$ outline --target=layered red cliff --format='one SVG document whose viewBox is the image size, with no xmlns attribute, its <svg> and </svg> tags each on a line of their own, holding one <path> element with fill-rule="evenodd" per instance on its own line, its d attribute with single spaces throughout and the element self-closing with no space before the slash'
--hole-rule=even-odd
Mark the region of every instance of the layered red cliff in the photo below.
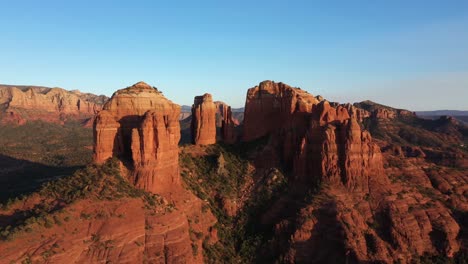
<svg viewBox="0 0 468 264">
<path fill-rule="evenodd" d="M 33 87 L 22 86 L 0 86 L 0 116 L 3 122 L 23 124 L 29 120 L 41 120 L 51 122 L 62 122 L 68 119 L 74 119 L 83 120 L 93 117 L 101 108 L 107 98 L 104 96 L 97 96 L 90 94 L 82 93 L 78 91 L 69 91 L 59 88 Z"/>
<path fill-rule="evenodd" d="M 350 115 L 345 106 L 332 107 L 328 101 L 322 101 L 305 91 L 280 83 L 265 81 L 256 87 L 249 89 L 246 102 L 243 140 L 250 141 L 271 134 L 277 135 L 276 139 L 281 146 L 282 159 L 293 167 L 296 179 L 308 183 L 324 182 L 332 184 L 342 184 L 352 191 L 357 190 L 368 193 L 369 174 L 377 177 L 382 174 L 382 159 L 379 147 L 373 143 L 370 134 L 366 131 L 362 131 L 354 114 Z M 264 126 L 259 125 L 263 121 Z"/>
<path fill-rule="evenodd" d="M 349 105 L 331 104 L 321 98 L 313 96 L 305 91 L 280 83 L 266 81 L 248 91 L 245 109 L 243 141 L 250 141 L 269 136 L 269 142 L 263 153 L 267 158 L 266 164 L 281 164 L 293 172 L 290 181 L 294 189 L 294 196 L 316 190 L 321 190 L 314 196 L 319 197 L 308 204 L 299 203 L 301 210 L 296 220 L 284 219 L 284 212 L 298 204 L 289 196 L 283 196 L 272 206 L 262 218 L 264 224 L 276 225 L 277 244 L 273 243 L 272 247 L 283 254 L 285 262 L 293 263 L 342 261 L 351 262 L 376 262 L 392 263 L 396 260 L 407 264 L 413 257 L 428 254 L 439 254 L 453 256 L 460 248 L 460 241 L 456 238 L 460 233 L 460 227 L 451 215 L 450 210 L 441 203 L 426 199 L 417 190 L 409 190 L 399 183 L 391 183 L 384 169 L 384 159 L 379 146 L 374 141 L 369 132 L 362 129 L 359 121 L 369 116 L 368 112 L 356 109 Z"/>
<path fill-rule="evenodd" d="M 66 220 L 53 220 L 59 223 L 66 221 L 66 225 L 59 224 L 46 227 L 32 224 L 29 232 L 19 232 L 14 238 L 0 246 L 0 254 L 5 262 L 64 263 L 199 263 L 203 262 L 202 242 L 210 243 L 217 240 L 214 226 L 216 220 L 209 210 L 202 209 L 206 204 L 180 185 L 178 146 L 180 131 L 178 119 L 180 107 L 167 99 L 158 91 L 145 83 L 141 82 L 130 87 L 117 91 L 98 114 L 94 124 L 94 161 L 100 164 L 111 158 L 117 158 L 118 169 L 127 180 L 136 187 L 151 192 L 136 196 L 123 192 L 123 196 L 110 199 L 96 199 L 86 196 L 70 204 L 63 203 L 60 197 L 56 199 L 37 193 L 14 205 L 14 208 L 1 211 L 2 221 L 16 221 L 15 212 L 23 212 L 26 217 L 31 208 L 43 207 L 42 203 L 61 207 L 60 212 L 51 209 L 47 217 L 55 219 L 64 219 L 66 213 Z"/>
</svg>

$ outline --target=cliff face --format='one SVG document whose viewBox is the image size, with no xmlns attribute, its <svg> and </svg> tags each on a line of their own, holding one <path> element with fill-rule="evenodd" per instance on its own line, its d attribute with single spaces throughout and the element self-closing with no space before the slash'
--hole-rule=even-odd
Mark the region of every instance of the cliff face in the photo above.
<svg viewBox="0 0 468 264">
<path fill-rule="evenodd" d="M 192 133 L 192 143 L 198 145 L 208 145 L 216 143 L 216 106 L 210 94 L 205 94 L 202 96 L 196 96 L 192 108 L 191 135 Z"/>
<path fill-rule="evenodd" d="M 283 83 L 275 83 L 270 81 L 266 81 L 261 83 L 257 86 L 248 90 L 244 115 L 243 141 L 249 141 L 260 138 L 283 127 L 289 126 L 296 124 L 301 127 L 305 127 L 307 121 L 301 120 L 301 116 L 311 112 L 313 107 L 318 104 L 319 100 L 305 91 L 293 88 Z"/>
<path fill-rule="evenodd" d="M 233 118 L 232 110 L 230 106 L 222 102 L 215 102 L 217 109 L 217 116 L 220 116 L 217 119 L 217 127 L 221 127 L 220 133 L 221 138 L 223 142 L 229 144 L 233 144 L 237 142 L 238 134 L 236 128 L 239 124 L 239 121 Z"/>
<path fill-rule="evenodd" d="M 0 208 L 0 227 L 13 226 L 15 231 L 14 237 L 9 231 L 1 233 L 2 238 L 10 235 L 10 240 L 0 245 L 0 254 L 5 262 L 63 263 L 203 263 L 203 243 L 214 243 L 217 239 L 214 227 L 216 220 L 205 203 L 180 185 L 178 146 L 180 138 L 179 116 L 180 107 L 167 99 L 158 91 L 145 83 L 141 82 L 130 87 L 117 91 L 96 116 L 94 124 L 94 159 L 97 164 L 92 164 L 72 176 L 47 185 L 40 191 L 12 204 L 9 209 Z M 36 214 L 38 210 L 47 220 L 47 225 L 37 224 Z"/>
<path fill-rule="evenodd" d="M 332 184 L 341 184 L 352 190 L 369 192 L 368 181 L 369 174 L 377 177 L 382 174 L 382 158 L 379 147 L 373 143 L 370 134 L 366 131 L 362 131 L 356 119 L 358 110 L 350 115 L 346 107 L 340 105 L 333 107 L 330 103 L 297 88 L 293 88 L 285 84 L 266 81 L 255 87 L 248 90 L 245 110 L 244 131 L 243 140 L 250 141 L 268 135 L 273 134 L 277 145 L 279 146 L 282 160 L 293 168 L 296 179 L 309 184 L 324 182 Z"/>
<path fill-rule="evenodd" d="M 69 118 L 84 120 L 93 116 L 96 112 L 100 110 L 103 104 L 108 99 L 104 96 L 97 96 L 90 94 L 85 94 L 78 91 L 69 91 L 59 88 L 53 88 L 17 86 L 0 86 L 0 110 L 2 113 L 4 122 L 11 122 L 19 124 L 23 124 L 28 120 L 41 120 L 51 122 L 61 122 Z"/>
<path fill-rule="evenodd" d="M 245 112 L 243 140 L 250 141 L 269 135 L 268 145 L 259 158 L 270 166 L 281 166 L 287 171 L 291 171 L 289 193 L 284 193 L 260 218 L 263 224 L 274 226 L 275 240 L 269 245 L 283 256 L 282 260 L 287 263 L 315 262 L 320 263 L 363 262 L 374 261 L 386 263 L 400 262 L 406 263 L 415 257 L 426 254 L 439 254 L 451 257 L 460 250 L 460 226 L 447 207 L 425 193 L 427 188 L 436 193 L 431 185 L 410 187 L 405 183 L 389 179 L 389 170 L 384 168 L 385 159 L 379 146 L 368 131 L 362 129 L 360 121 L 367 118 L 386 119 L 398 116 L 411 117 L 411 113 L 403 111 L 395 113 L 373 109 L 358 109 L 350 105 L 331 104 L 319 97 L 314 97 L 306 92 L 283 84 L 268 81 L 248 90 Z M 317 192 L 312 198 L 298 201 L 297 197 L 312 192 Z M 288 217 L 292 207 L 297 211 Z M 262 156 L 268 157 L 266 161 Z"/>
<path fill-rule="evenodd" d="M 103 109 L 96 117 L 94 125 L 94 160 L 98 163 L 102 163 L 112 157 L 117 157 L 128 171 L 128 178 L 136 186 L 150 192 L 157 193 L 165 192 L 180 184 L 178 164 L 178 143 L 180 139 L 180 127 L 178 118 L 180 113 L 180 107 L 168 100 L 159 92 L 147 84 L 140 82 L 128 88 L 117 91 L 105 105 Z"/>
</svg>

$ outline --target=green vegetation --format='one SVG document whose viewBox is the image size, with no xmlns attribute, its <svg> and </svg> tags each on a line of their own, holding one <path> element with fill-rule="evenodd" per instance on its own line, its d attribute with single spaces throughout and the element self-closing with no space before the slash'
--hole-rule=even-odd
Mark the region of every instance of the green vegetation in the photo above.
<svg viewBox="0 0 468 264">
<path fill-rule="evenodd" d="M 0 226 L 0 238 L 5 240 L 12 239 L 20 232 L 31 232 L 34 226 L 40 226 L 48 228 L 68 222 L 70 218 L 68 214 L 65 210 L 67 205 L 83 199 L 110 200 L 118 200 L 126 197 L 131 198 L 140 198 L 144 200 L 146 209 L 153 209 L 163 204 L 162 199 L 158 196 L 141 190 L 134 187 L 121 177 L 117 159 L 110 159 L 105 164 L 101 165 L 92 164 L 83 169 L 79 170 L 70 176 L 46 183 L 42 187 L 38 192 L 28 197 L 23 197 L 15 202 L 6 203 L 1 205 L 2 210 L 7 210 L 11 207 L 20 204 L 20 202 L 31 198 L 36 195 L 40 196 L 40 201 L 31 209 L 23 211 L 15 210 L 15 217 L 11 217 L 14 221 L 7 226 Z M 105 212 L 98 212 L 94 214 L 87 212 L 81 212 L 80 218 L 83 220 L 99 219 L 108 217 Z M 170 204 L 167 209 L 171 210 Z"/>
<path fill-rule="evenodd" d="M 361 108 L 370 112 L 372 112 L 375 110 L 380 109 L 384 109 L 392 111 L 394 111 L 399 110 L 385 105 L 379 104 L 369 100 L 367 100 L 359 103 L 355 103 L 354 106 Z"/>
<path fill-rule="evenodd" d="M 162 94 L 162 91 L 159 91 L 158 87 L 152 86 L 152 89 L 143 88 L 143 87 L 134 86 L 130 86 L 123 89 L 117 91 L 115 94 L 137 94 L 143 92 L 150 92 L 158 94 Z"/>
<path fill-rule="evenodd" d="M 0 125 L 0 154 L 16 159 L 29 161 L 55 167 L 64 167 L 83 166 L 91 161 L 93 140 L 92 129 L 83 127 L 82 124 L 75 121 L 71 122 L 67 122 L 63 125 L 50 123 L 41 121 L 31 121 L 22 126 L 4 125 Z"/>
<path fill-rule="evenodd" d="M 120 175 L 118 160 L 112 159 L 101 166 L 100 165 L 92 164 L 83 169 L 78 171 L 72 176 L 65 177 L 58 180 L 46 183 L 39 192 L 40 195 L 50 199 L 59 200 L 68 204 L 80 199 L 87 198 L 96 198 L 102 200 L 111 200 L 120 199 L 124 197 L 138 197 L 143 196 L 145 192 L 135 188 L 124 179 Z"/>
<path fill-rule="evenodd" d="M 0 172 L 0 202 L 16 197 L 22 194 L 30 193 L 38 189 L 43 183 L 54 179 L 73 174 L 78 169 L 91 162 L 93 140 L 91 128 L 86 128 L 77 122 L 68 122 L 63 125 L 49 123 L 41 121 L 31 121 L 22 126 L 0 125 L 0 166 L 2 169 Z"/>
<path fill-rule="evenodd" d="M 189 154 L 182 152 L 180 156 L 181 167 L 183 167 L 182 176 L 189 187 L 194 190 L 197 196 L 204 200 L 209 199 L 212 193 L 216 193 L 226 197 L 233 198 L 238 194 L 237 191 L 242 187 L 245 182 L 245 178 L 247 170 L 247 162 L 240 156 L 227 151 L 225 148 L 219 145 L 209 146 L 207 150 L 208 155 L 197 157 L 193 157 Z M 227 173 L 218 173 L 218 159 L 221 157 L 225 160 L 224 169 Z M 196 175 L 191 174 L 191 172 L 196 172 Z"/>
<path fill-rule="evenodd" d="M 419 122 L 417 118 L 410 119 L 395 118 L 397 119 L 389 120 L 368 119 L 363 122 L 365 128 L 370 131 L 373 137 L 391 142 L 402 145 L 407 145 L 423 147 L 446 147 L 447 143 L 444 141 L 444 137 L 440 133 L 435 133 L 434 129 L 428 128 L 422 125 L 418 125 Z"/>
<path fill-rule="evenodd" d="M 446 149 L 455 147 L 463 149 L 468 136 L 468 128 L 463 125 L 454 123 L 449 119 L 440 118 L 435 120 L 424 119 L 411 115 L 397 115 L 397 117 L 391 120 L 371 118 L 366 119 L 363 123 L 365 128 L 370 131 L 373 137 L 402 145 L 410 145 L 422 147 L 439 148 Z M 359 102 L 354 105 L 365 110 L 372 112 L 378 109 L 385 109 L 393 112 L 398 113 L 400 109 L 396 109 L 369 101 Z"/>
<path fill-rule="evenodd" d="M 459 251 L 453 258 L 449 258 L 445 256 L 436 256 L 426 255 L 414 260 L 413 263 L 418 264 L 468 264 L 468 254 L 467 252 Z"/>
<path fill-rule="evenodd" d="M 180 155 L 180 161 L 182 169 L 182 177 L 189 188 L 199 197 L 208 202 L 209 207 L 218 219 L 217 228 L 220 241 L 211 246 L 206 239 L 203 244 L 205 263 L 254 263 L 261 260 L 256 258 L 262 249 L 273 236 L 272 227 L 259 224 L 258 217 L 269 208 L 276 199 L 285 191 L 288 184 L 286 178 L 280 170 L 272 169 L 266 173 L 250 197 L 243 197 L 243 189 L 253 181 L 253 173 L 249 171 L 249 158 L 251 154 L 262 149 L 268 139 L 264 138 L 257 141 L 230 146 L 218 144 L 207 147 L 205 155 L 193 155 L 186 151 L 182 151 Z M 242 206 L 234 217 L 229 216 L 224 206 L 226 201 L 237 201 Z M 191 234 L 195 239 L 197 234 Z M 209 209 L 205 206 L 204 210 Z"/>
</svg>

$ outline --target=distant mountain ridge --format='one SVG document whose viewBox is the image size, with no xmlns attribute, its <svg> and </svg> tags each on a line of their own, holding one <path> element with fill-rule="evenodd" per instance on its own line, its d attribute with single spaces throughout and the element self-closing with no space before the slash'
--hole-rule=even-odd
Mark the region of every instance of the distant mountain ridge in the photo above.
<svg viewBox="0 0 468 264">
<path fill-rule="evenodd" d="M 468 111 L 462 110 L 437 110 L 433 111 L 418 111 L 414 112 L 419 116 L 426 119 L 437 119 L 444 116 L 450 116 L 464 123 L 468 124 Z"/>
<path fill-rule="evenodd" d="M 433 111 L 416 111 L 416 114 L 420 116 L 444 116 L 442 115 L 451 116 L 468 116 L 468 110 L 435 110 Z"/>
<path fill-rule="evenodd" d="M 32 120 L 40 120 L 57 123 L 62 123 L 69 119 L 74 119 L 84 121 L 93 117 L 95 113 L 101 109 L 103 105 L 108 99 L 106 96 L 87 93 L 82 93 L 77 90 L 70 91 L 60 88 L 52 88 L 40 86 L 27 86 L 5 85 L 0 85 L 0 118 L 2 123 L 15 123 L 20 125 Z"/>
<path fill-rule="evenodd" d="M 181 107 L 181 111 L 182 113 L 187 112 L 191 112 L 191 106 L 186 105 L 182 105 Z M 231 109 L 233 113 L 243 113 L 245 108 L 243 107 L 239 108 L 233 108 Z"/>
<path fill-rule="evenodd" d="M 179 119 L 182 120 L 189 118 L 191 115 L 191 111 L 192 107 L 187 105 L 182 105 L 181 108 L 181 113 Z M 244 107 L 240 108 L 232 108 L 231 110 L 233 114 L 233 117 L 240 122 L 242 122 L 244 115 L 243 116 L 244 111 Z M 219 104 L 226 104 L 223 102 L 216 102 Z"/>
</svg>

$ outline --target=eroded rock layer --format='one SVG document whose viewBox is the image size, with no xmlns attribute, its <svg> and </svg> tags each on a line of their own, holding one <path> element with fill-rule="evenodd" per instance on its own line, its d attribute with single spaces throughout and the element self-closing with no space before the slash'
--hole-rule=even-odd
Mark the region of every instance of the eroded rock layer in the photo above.
<svg viewBox="0 0 468 264">
<path fill-rule="evenodd" d="M 92 117 L 96 112 L 100 110 L 103 104 L 108 99 L 104 96 L 98 96 L 77 91 L 69 91 L 59 88 L 51 88 L 30 86 L 10 86 L 0 85 L 0 116 L 3 122 L 23 124 L 29 120 L 40 120 L 52 122 L 62 122 L 70 118 L 74 119 L 85 120 Z"/>
<path fill-rule="evenodd" d="M 138 198 L 124 198 L 112 200 L 86 199 L 67 205 L 58 213 L 51 213 L 48 219 L 56 219 L 58 224 L 52 224 L 46 228 L 33 222 L 30 232 L 19 233 L 13 238 L 0 243 L 1 263 L 84 263 L 196 263 L 203 263 L 202 245 L 216 237 L 211 235 L 212 227 L 217 221 L 209 211 L 202 212 L 203 202 L 185 190 L 177 194 L 175 201 L 163 199 L 164 203 L 150 205 Z M 14 219 L 14 211 L 27 213 L 31 206 L 37 206 L 33 200 L 45 199 L 42 197 L 33 197 L 20 204 L 15 205 L 14 210 L 0 212 L 3 220 Z M 192 220 L 197 218 L 197 224 Z M 199 237 L 194 237 L 195 232 Z"/>
</svg>

